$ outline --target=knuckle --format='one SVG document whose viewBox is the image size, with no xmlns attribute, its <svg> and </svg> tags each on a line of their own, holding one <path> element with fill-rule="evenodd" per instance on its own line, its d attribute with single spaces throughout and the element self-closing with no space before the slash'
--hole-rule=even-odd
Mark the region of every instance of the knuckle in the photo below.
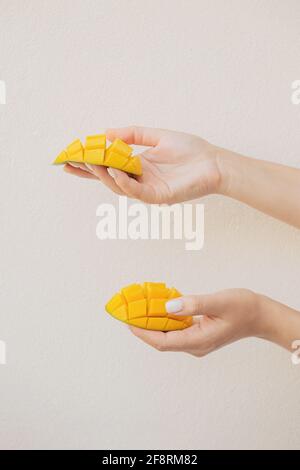
<svg viewBox="0 0 300 470">
<path fill-rule="evenodd" d="M 201 358 L 207 355 L 207 353 L 201 350 L 197 350 L 199 351 L 195 351 L 191 352 L 192 355 L 197 358 Z"/>
<path fill-rule="evenodd" d="M 166 347 L 165 344 L 161 343 L 156 343 L 154 347 L 160 352 L 162 352 L 166 351 Z"/>
<path fill-rule="evenodd" d="M 131 125 L 130 127 L 130 131 L 133 137 L 136 138 L 138 133 L 138 126 L 134 125 Z"/>
<path fill-rule="evenodd" d="M 188 311 L 189 312 L 194 315 L 199 314 L 200 314 L 200 303 L 197 297 L 190 297 L 188 301 L 187 309 Z"/>
</svg>

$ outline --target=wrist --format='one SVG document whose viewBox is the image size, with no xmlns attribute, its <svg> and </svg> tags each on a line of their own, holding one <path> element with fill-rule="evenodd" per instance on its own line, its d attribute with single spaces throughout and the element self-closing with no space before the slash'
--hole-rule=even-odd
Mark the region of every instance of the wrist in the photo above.
<svg viewBox="0 0 300 470">
<path fill-rule="evenodd" d="M 215 152 L 217 165 L 220 177 L 219 179 L 218 194 L 230 197 L 234 197 L 234 182 L 237 182 L 241 180 L 243 172 L 242 161 L 242 156 L 233 152 L 229 150 L 224 149 L 220 147 L 216 147 L 216 151 Z"/>
<path fill-rule="evenodd" d="M 243 310 L 246 314 L 246 319 L 244 316 L 244 321 L 247 328 L 247 332 L 246 336 L 260 337 L 268 340 L 270 333 L 270 324 L 271 324 L 266 306 L 267 298 L 262 295 L 251 290 L 245 289 L 241 289 L 244 294 L 244 305 L 245 305 Z"/>
<path fill-rule="evenodd" d="M 291 351 L 293 341 L 300 338 L 300 312 L 293 309 L 274 300 L 263 295 L 259 295 L 259 309 L 258 332 L 257 337 L 264 339 L 279 345 Z"/>
<path fill-rule="evenodd" d="M 271 299 L 261 294 L 257 294 L 257 303 L 258 309 L 257 307 L 256 326 L 256 334 L 255 336 L 269 341 L 274 342 L 274 330 L 276 331 L 277 327 L 275 319 L 271 313 L 272 309 L 270 305 Z"/>
</svg>

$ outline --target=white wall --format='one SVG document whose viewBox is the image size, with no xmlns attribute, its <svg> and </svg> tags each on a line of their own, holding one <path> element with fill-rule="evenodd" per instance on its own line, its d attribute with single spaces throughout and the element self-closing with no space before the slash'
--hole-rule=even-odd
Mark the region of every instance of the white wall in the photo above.
<svg viewBox="0 0 300 470">
<path fill-rule="evenodd" d="M 298 0 L 122 0 L 80 1 L 0 0 L 0 79 L 5 81 L 7 92 L 6 105 L 0 105 L 1 204 L 1 243 L 0 338 L 7 343 L 7 365 L 0 365 L 0 448 L 260 448 L 299 448 L 300 420 L 300 366 L 292 366 L 289 353 L 259 340 L 244 340 L 200 360 L 187 355 L 155 352 L 132 336 L 125 326 L 107 316 L 102 306 L 118 288 L 133 281 L 162 280 L 188 293 L 208 292 L 227 287 L 249 287 L 300 309 L 299 288 L 300 232 L 232 201 L 214 197 L 205 198 L 206 228 L 204 249 L 199 252 L 185 252 L 182 241 L 99 241 L 95 236 L 97 206 L 102 202 L 118 202 L 117 197 L 96 182 L 75 179 L 50 165 L 57 152 L 74 138 L 99 131 L 108 126 L 135 124 L 165 127 L 197 133 L 212 142 L 257 157 L 293 165 L 300 165 L 300 106 L 291 105 L 291 81 L 299 79 L 300 23 L 300 4 Z"/>
</svg>

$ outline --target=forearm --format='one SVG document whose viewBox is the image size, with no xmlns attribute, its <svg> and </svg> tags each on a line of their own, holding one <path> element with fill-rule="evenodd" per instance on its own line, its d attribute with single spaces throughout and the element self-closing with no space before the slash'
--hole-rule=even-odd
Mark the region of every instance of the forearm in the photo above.
<svg viewBox="0 0 300 470">
<path fill-rule="evenodd" d="M 222 177 L 220 188 L 220 193 L 245 203 L 261 211 L 296 227 L 300 229 L 300 169 L 291 168 L 286 166 L 258 160 L 246 157 L 230 151 L 218 149 L 218 162 Z"/>
<path fill-rule="evenodd" d="M 296 340 L 300 340 L 300 312 L 267 297 L 263 296 L 259 296 L 259 317 L 258 321 L 260 334 L 258 336 L 277 344 L 291 351 L 292 351 L 292 343 Z"/>
</svg>

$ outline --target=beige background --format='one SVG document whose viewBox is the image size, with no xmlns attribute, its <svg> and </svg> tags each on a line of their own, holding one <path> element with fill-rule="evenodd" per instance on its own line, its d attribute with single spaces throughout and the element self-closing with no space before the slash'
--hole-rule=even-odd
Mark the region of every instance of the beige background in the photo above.
<svg viewBox="0 0 300 470">
<path fill-rule="evenodd" d="M 259 340 L 244 340 L 200 360 L 181 354 L 155 352 L 132 336 L 124 325 L 106 316 L 102 307 L 109 296 L 121 286 L 133 281 L 163 280 L 187 293 L 209 292 L 228 287 L 249 287 L 300 309 L 299 288 L 300 232 L 235 202 L 212 196 L 205 199 L 205 246 L 201 252 L 185 252 L 182 241 L 99 241 L 96 237 L 96 207 L 102 202 L 118 202 L 116 197 L 99 184 L 73 178 L 49 164 L 58 151 L 73 139 L 113 126 L 136 124 L 165 127 L 196 133 L 217 144 L 260 158 L 300 166 L 300 106 L 291 105 L 291 82 L 299 78 L 300 24 L 300 4 L 298 0 L 191 0 L 23 1 L 0 0 L 0 78 L 7 83 L 7 104 L 0 107 L 1 183 L 0 187 L 1 233 L 0 339 L 7 341 L 7 366 L 0 366 L 0 448 L 198 448 L 300 448 L 300 366 L 292 366 L 289 353 Z"/>
</svg>

